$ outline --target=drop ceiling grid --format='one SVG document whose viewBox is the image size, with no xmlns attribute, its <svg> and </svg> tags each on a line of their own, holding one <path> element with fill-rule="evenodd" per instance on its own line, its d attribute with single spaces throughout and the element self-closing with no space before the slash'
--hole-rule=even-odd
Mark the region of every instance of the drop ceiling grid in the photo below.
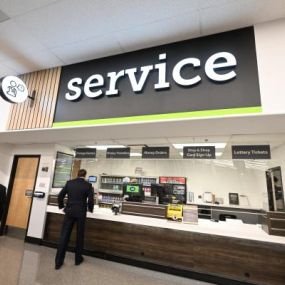
<svg viewBox="0 0 285 285">
<path fill-rule="evenodd" d="M 83 0 L 25 0 L 25 6 L 22 0 L 16 0 L 10 1 L 6 0 L 0 2 L 0 9 L 12 19 L 0 24 L 0 70 L 0 75 L 5 75 L 14 70 L 16 74 L 67 64 L 120 53 L 196 37 L 222 31 L 239 28 L 257 23 L 285 17 L 285 0 L 277 0 L 273 1 L 265 0 L 178 0 L 120 0 Z M 23 58 L 30 59 L 35 64 L 26 64 Z"/>
</svg>

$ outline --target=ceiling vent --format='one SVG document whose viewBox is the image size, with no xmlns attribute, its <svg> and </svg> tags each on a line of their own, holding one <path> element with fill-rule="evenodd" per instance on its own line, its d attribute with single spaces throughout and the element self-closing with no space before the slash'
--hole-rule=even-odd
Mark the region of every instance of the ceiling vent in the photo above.
<svg viewBox="0 0 285 285">
<path fill-rule="evenodd" d="M 0 10 L 0 23 L 4 22 L 10 19 L 9 16 L 8 16 L 3 12 Z"/>
</svg>

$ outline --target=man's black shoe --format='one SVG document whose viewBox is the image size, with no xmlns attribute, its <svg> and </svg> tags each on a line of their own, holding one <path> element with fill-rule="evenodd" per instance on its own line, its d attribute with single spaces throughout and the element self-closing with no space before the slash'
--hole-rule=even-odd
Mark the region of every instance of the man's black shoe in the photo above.
<svg viewBox="0 0 285 285">
<path fill-rule="evenodd" d="M 75 265 L 80 265 L 84 260 L 83 256 L 82 258 L 81 256 L 80 259 L 76 261 L 75 260 Z"/>
<path fill-rule="evenodd" d="M 63 264 L 56 264 L 55 266 L 55 270 L 59 270 Z"/>
</svg>

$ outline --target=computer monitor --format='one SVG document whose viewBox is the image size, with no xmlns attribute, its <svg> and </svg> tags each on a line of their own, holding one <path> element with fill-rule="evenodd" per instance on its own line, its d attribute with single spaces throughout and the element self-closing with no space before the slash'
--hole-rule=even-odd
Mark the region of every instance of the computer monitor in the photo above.
<svg viewBox="0 0 285 285">
<path fill-rule="evenodd" d="M 97 176 L 89 176 L 88 178 L 88 182 L 91 183 L 96 183 L 97 181 Z"/>
<path fill-rule="evenodd" d="M 125 186 L 124 184 L 123 192 L 124 190 L 124 195 L 135 196 L 141 196 L 143 195 L 142 186 L 141 184 L 126 184 Z"/>
<path fill-rule="evenodd" d="M 166 183 L 164 184 L 151 184 L 151 195 L 153 196 L 157 196 L 159 199 L 159 204 L 179 203 L 184 203 L 185 201 L 185 197 L 184 199 L 185 194 L 184 191 L 182 196 L 178 190 L 182 190 L 181 191 L 183 190 L 176 187 L 175 186 L 177 185 Z"/>
<path fill-rule="evenodd" d="M 129 184 L 125 184 L 123 187 L 123 194 L 128 196 L 126 199 L 126 201 L 137 202 L 142 202 L 142 201 L 144 198 L 144 193 L 141 184 L 135 184 L 131 183 Z"/>
<path fill-rule="evenodd" d="M 173 185 L 171 184 L 151 184 L 151 194 L 152 196 L 169 195 L 173 194 Z"/>
</svg>

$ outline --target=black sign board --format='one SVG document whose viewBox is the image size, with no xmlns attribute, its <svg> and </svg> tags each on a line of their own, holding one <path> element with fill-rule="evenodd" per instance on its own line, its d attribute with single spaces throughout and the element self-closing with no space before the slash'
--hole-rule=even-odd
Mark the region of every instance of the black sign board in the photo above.
<svg viewBox="0 0 285 285">
<path fill-rule="evenodd" d="M 219 115 L 260 112 L 261 106 L 257 67 L 254 32 L 253 27 L 246 28 L 150 48 L 66 66 L 62 68 L 53 127 L 80 125 L 86 124 L 90 125 L 99 123 L 130 122 L 132 117 L 138 121 L 148 119 L 153 120 L 179 118 L 188 118 L 197 114 L 197 112 L 203 111 L 203 116 L 214 116 L 219 109 Z"/>
<path fill-rule="evenodd" d="M 106 154 L 106 158 L 112 158 L 116 159 L 125 158 L 130 158 L 130 148 L 108 148 Z"/>
<path fill-rule="evenodd" d="M 142 150 L 142 158 L 149 159 L 168 159 L 169 157 L 169 147 L 143 147 Z"/>
<path fill-rule="evenodd" d="M 216 158 L 215 153 L 215 147 L 213 146 L 209 146 L 193 147 L 187 146 L 183 148 L 183 158 L 186 159 L 214 159 Z"/>
<path fill-rule="evenodd" d="M 271 156 L 270 145 L 233 145 L 232 148 L 232 159 L 271 159 Z"/>
<path fill-rule="evenodd" d="M 75 158 L 76 158 L 85 159 L 83 158 L 91 159 L 95 159 L 96 157 L 96 148 L 76 148 L 76 153 Z"/>
</svg>

